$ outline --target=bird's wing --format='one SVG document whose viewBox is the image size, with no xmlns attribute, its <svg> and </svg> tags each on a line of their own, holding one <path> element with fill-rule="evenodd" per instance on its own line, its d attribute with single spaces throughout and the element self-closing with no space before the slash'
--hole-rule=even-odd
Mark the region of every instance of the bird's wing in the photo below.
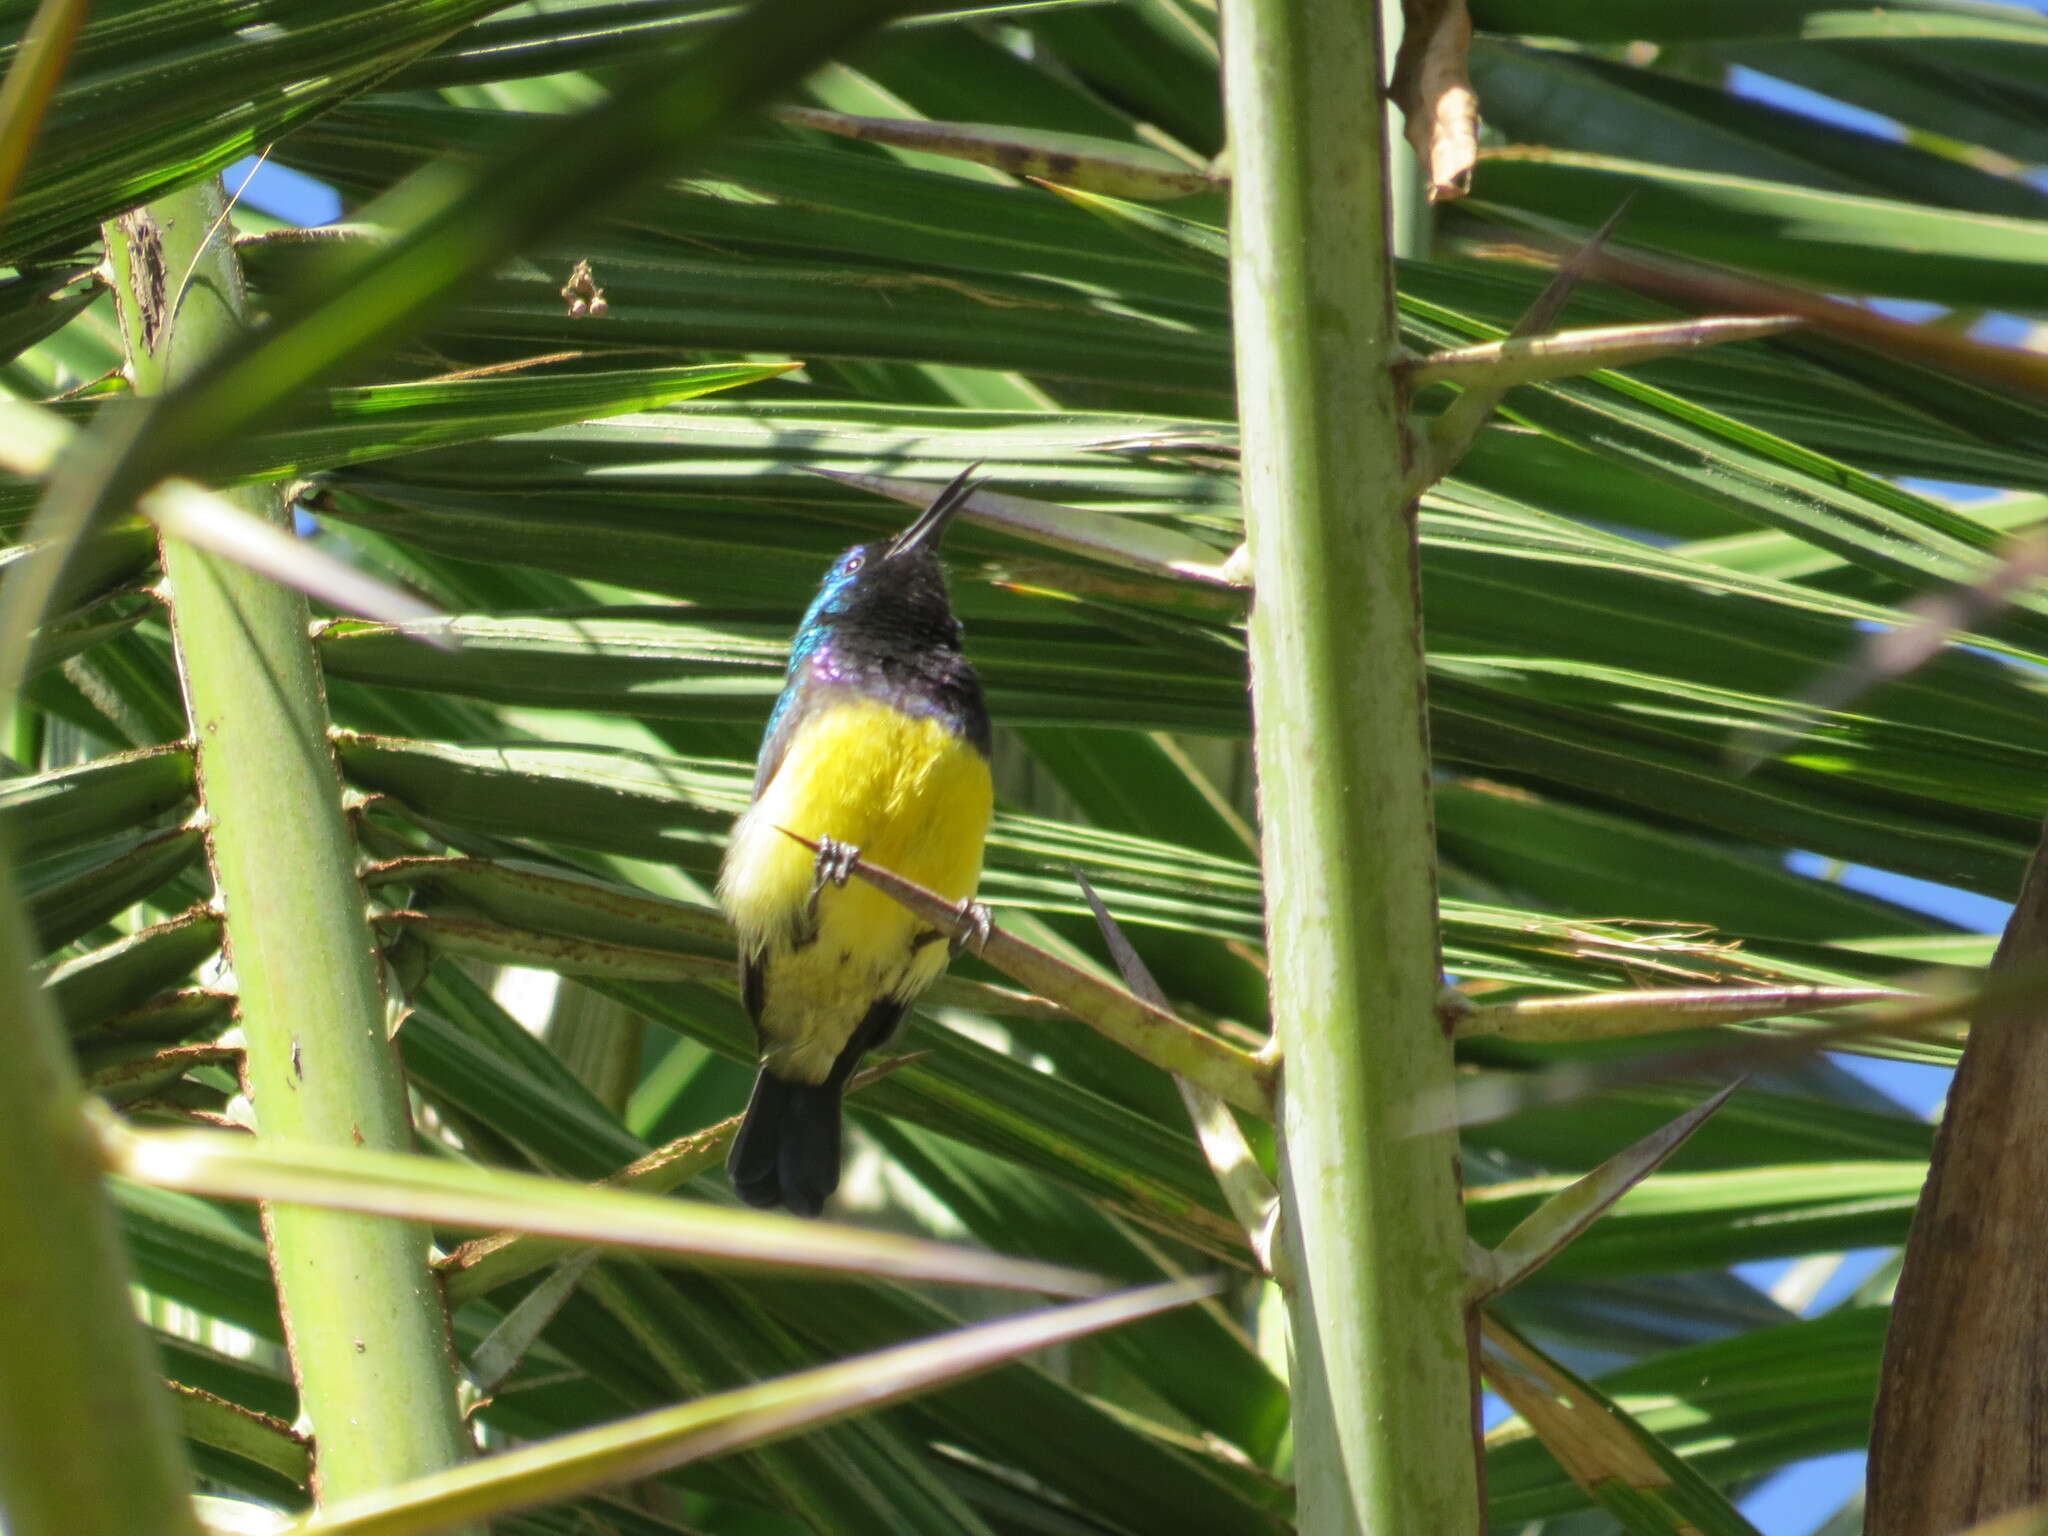
<svg viewBox="0 0 2048 1536">
<path fill-rule="evenodd" d="M 909 1006 L 907 999 L 885 996 L 874 1002 L 850 1035 L 835 1062 L 827 1079 L 833 1085 L 843 1087 L 867 1053 L 884 1045 L 894 1034 Z"/>
<path fill-rule="evenodd" d="M 792 681 L 779 697 L 772 713 L 757 759 L 756 772 L 752 788 L 752 798 L 758 800 L 777 772 L 802 718 L 810 712 L 810 691 L 799 681 Z"/>
<path fill-rule="evenodd" d="M 750 1019 L 756 1027 L 757 1042 L 759 1038 L 759 1025 L 765 1001 L 765 951 L 741 952 L 739 963 L 744 1007 Z"/>
</svg>

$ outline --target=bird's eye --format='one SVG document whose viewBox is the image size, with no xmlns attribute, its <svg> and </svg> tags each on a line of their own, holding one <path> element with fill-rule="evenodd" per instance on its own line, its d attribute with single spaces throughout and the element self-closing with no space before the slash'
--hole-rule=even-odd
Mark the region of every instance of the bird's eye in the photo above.
<svg viewBox="0 0 2048 1536">
<path fill-rule="evenodd" d="M 849 575 L 862 569 L 865 563 L 865 556 L 856 554 L 847 559 L 844 569 Z"/>
</svg>

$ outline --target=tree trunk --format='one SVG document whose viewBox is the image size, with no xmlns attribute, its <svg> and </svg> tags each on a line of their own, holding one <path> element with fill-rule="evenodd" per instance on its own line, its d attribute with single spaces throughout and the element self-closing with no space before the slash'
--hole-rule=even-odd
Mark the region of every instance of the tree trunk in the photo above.
<svg viewBox="0 0 2048 1536">
<path fill-rule="evenodd" d="M 2044 831 L 1991 968 L 1991 980 L 2025 989 L 2019 1000 L 1989 1005 L 1973 1020 L 1909 1238 L 1886 1345 L 1870 1453 L 1867 1536 L 1947 1536 L 2012 1509 L 2048 1499 L 2048 997 L 2038 985 L 2048 964 L 2048 831 Z"/>
</svg>

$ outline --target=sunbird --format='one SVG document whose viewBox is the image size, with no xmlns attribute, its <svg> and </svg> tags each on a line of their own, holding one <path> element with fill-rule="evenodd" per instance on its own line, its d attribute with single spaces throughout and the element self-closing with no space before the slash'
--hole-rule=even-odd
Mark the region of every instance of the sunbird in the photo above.
<svg viewBox="0 0 2048 1536">
<path fill-rule="evenodd" d="M 898 873 L 959 904 L 973 897 L 993 807 L 990 718 L 948 594 L 937 550 L 950 522 L 972 492 L 971 464 L 896 538 L 849 547 L 830 567 L 794 635 L 784 688 L 773 709 L 758 758 L 751 804 L 735 824 L 718 882 L 718 899 L 737 933 L 743 1001 L 756 1029 L 761 1066 L 727 1166 L 735 1190 L 747 1204 L 815 1216 L 840 1182 L 842 1090 L 863 1056 L 889 1039 L 910 1004 L 937 978 L 959 938 L 935 931 L 882 893 L 847 878 L 855 856 Z M 799 834 L 820 846 L 815 855 L 787 833 Z"/>
</svg>

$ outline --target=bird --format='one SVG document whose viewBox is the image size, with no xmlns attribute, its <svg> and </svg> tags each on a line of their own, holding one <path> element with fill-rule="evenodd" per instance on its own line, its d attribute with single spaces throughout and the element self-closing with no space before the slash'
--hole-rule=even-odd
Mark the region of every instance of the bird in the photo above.
<svg viewBox="0 0 2048 1536">
<path fill-rule="evenodd" d="M 828 569 L 793 638 L 786 679 L 763 736 L 749 806 L 734 824 L 716 891 L 737 938 L 742 999 L 756 1031 L 759 1070 L 727 1163 L 734 1192 L 748 1205 L 815 1217 L 839 1183 L 842 1154 L 841 1095 L 862 1057 L 888 1040 L 913 1001 L 937 978 L 970 929 L 986 929 L 986 910 L 972 906 L 962 935 L 941 934 L 875 889 L 847 879 L 856 858 L 893 871 L 960 905 L 970 901 L 978 884 L 993 807 L 990 716 L 951 603 L 938 553 L 944 533 L 975 487 L 976 463 L 963 470 L 895 538 L 848 547 Z"/>
</svg>

